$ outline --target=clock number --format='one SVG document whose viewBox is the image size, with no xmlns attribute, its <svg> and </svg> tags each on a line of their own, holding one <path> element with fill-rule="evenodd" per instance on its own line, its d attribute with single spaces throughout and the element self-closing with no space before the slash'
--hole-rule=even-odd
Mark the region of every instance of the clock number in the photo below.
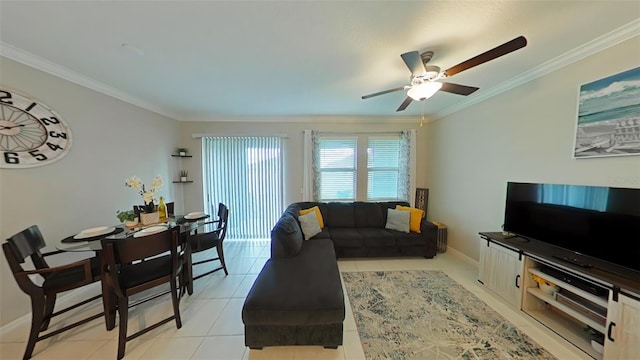
<svg viewBox="0 0 640 360">
<path fill-rule="evenodd" d="M 67 134 L 63 132 L 62 133 L 58 133 L 54 131 L 49 131 L 49 136 L 55 138 L 61 138 L 65 139 L 67 138 Z"/>
<path fill-rule="evenodd" d="M 54 151 L 59 149 L 63 149 L 64 148 L 56 144 L 53 144 L 49 142 L 45 143 L 48 145 L 50 149 Z"/>
<path fill-rule="evenodd" d="M 57 118 L 52 116 L 53 117 L 47 118 L 41 118 L 41 122 L 42 121 L 44 125 L 59 124 L 60 122 Z"/>
<path fill-rule="evenodd" d="M 10 164 L 19 164 L 20 161 L 19 160 L 18 153 L 14 152 L 4 152 L 4 157 L 5 163 Z"/>
<path fill-rule="evenodd" d="M 7 91 L 1 90 L 0 91 L 0 102 L 6 103 L 9 104 L 13 104 L 13 101 L 9 100 L 11 99 L 11 93 Z"/>
<path fill-rule="evenodd" d="M 38 152 L 37 148 L 36 150 L 29 151 L 29 155 L 30 153 L 36 160 L 41 161 L 47 160 L 47 156 L 43 154 L 39 153 Z"/>
</svg>

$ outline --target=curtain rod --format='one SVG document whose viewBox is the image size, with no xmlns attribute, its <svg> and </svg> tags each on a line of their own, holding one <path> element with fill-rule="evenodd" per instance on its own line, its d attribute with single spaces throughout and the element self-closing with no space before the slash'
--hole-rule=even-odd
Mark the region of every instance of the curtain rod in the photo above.
<svg viewBox="0 0 640 360">
<path fill-rule="evenodd" d="M 344 132 L 324 131 L 320 131 L 318 132 L 322 135 L 375 135 L 396 135 L 401 134 L 401 132 L 406 130 L 403 130 L 399 131 L 383 131 L 375 132 L 377 131 L 357 132 L 350 132 L 346 131 Z"/>
</svg>

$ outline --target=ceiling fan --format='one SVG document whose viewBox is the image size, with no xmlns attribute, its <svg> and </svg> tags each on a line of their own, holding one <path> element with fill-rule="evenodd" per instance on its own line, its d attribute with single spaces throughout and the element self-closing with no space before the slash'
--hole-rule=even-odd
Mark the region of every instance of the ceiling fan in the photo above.
<svg viewBox="0 0 640 360">
<path fill-rule="evenodd" d="M 480 88 L 445 82 L 439 82 L 438 80 L 449 77 L 468 69 L 497 58 L 524 47 L 527 45 L 526 37 L 520 36 L 512 40 L 465 61 L 454 66 L 444 71 L 440 71 L 439 66 L 430 65 L 426 65 L 432 58 L 434 52 L 428 51 L 421 54 L 417 51 L 408 52 L 401 55 L 402 59 L 411 72 L 410 85 L 395 88 L 363 96 L 362 99 L 367 99 L 376 96 L 403 90 L 407 90 L 407 97 L 396 111 L 403 111 L 413 101 L 419 101 L 427 99 L 433 95 L 438 91 L 443 91 L 455 94 L 467 96 L 478 90 Z"/>
</svg>

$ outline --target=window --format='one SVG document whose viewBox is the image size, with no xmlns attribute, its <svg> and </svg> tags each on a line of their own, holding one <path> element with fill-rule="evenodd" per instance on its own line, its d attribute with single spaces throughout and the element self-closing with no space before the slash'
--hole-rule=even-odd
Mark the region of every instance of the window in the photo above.
<svg viewBox="0 0 640 360">
<path fill-rule="evenodd" d="M 403 147 L 401 133 L 391 135 L 361 134 L 349 137 L 339 136 L 320 135 L 317 142 L 318 150 L 317 169 L 314 177 L 318 187 L 317 196 L 319 201 L 351 201 L 362 200 L 371 201 L 408 200 L 407 192 L 402 190 L 402 186 L 407 186 L 409 174 L 401 165 Z"/>
<path fill-rule="evenodd" d="M 320 182 L 320 198 L 324 201 L 354 201 L 356 197 L 356 175 L 357 139 L 353 138 L 333 139 L 325 139 L 321 138 L 319 142 Z"/>
<path fill-rule="evenodd" d="M 400 199 L 399 192 L 399 181 L 400 175 L 399 171 L 400 153 L 400 141 L 399 137 L 391 138 L 370 138 L 368 139 L 367 156 L 367 201 L 373 201 L 396 200 Z"/>
</svg>

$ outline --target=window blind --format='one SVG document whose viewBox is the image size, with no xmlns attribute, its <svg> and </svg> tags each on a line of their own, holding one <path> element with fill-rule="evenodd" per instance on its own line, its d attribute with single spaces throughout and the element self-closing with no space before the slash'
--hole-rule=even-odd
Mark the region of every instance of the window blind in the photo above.
<svg viewBox="0 0 640 360">
<path fill-rule="evenodd" d="M 281 137 L 202 137 L 204 210 L 209 214 L 216 215 L 219 201 L 229 207 L 229 218 L 227 238 L 245 239 L 268 238 L 271 228 L 277 221 L 283 209 L 282 150 Z"/>
</svg>

